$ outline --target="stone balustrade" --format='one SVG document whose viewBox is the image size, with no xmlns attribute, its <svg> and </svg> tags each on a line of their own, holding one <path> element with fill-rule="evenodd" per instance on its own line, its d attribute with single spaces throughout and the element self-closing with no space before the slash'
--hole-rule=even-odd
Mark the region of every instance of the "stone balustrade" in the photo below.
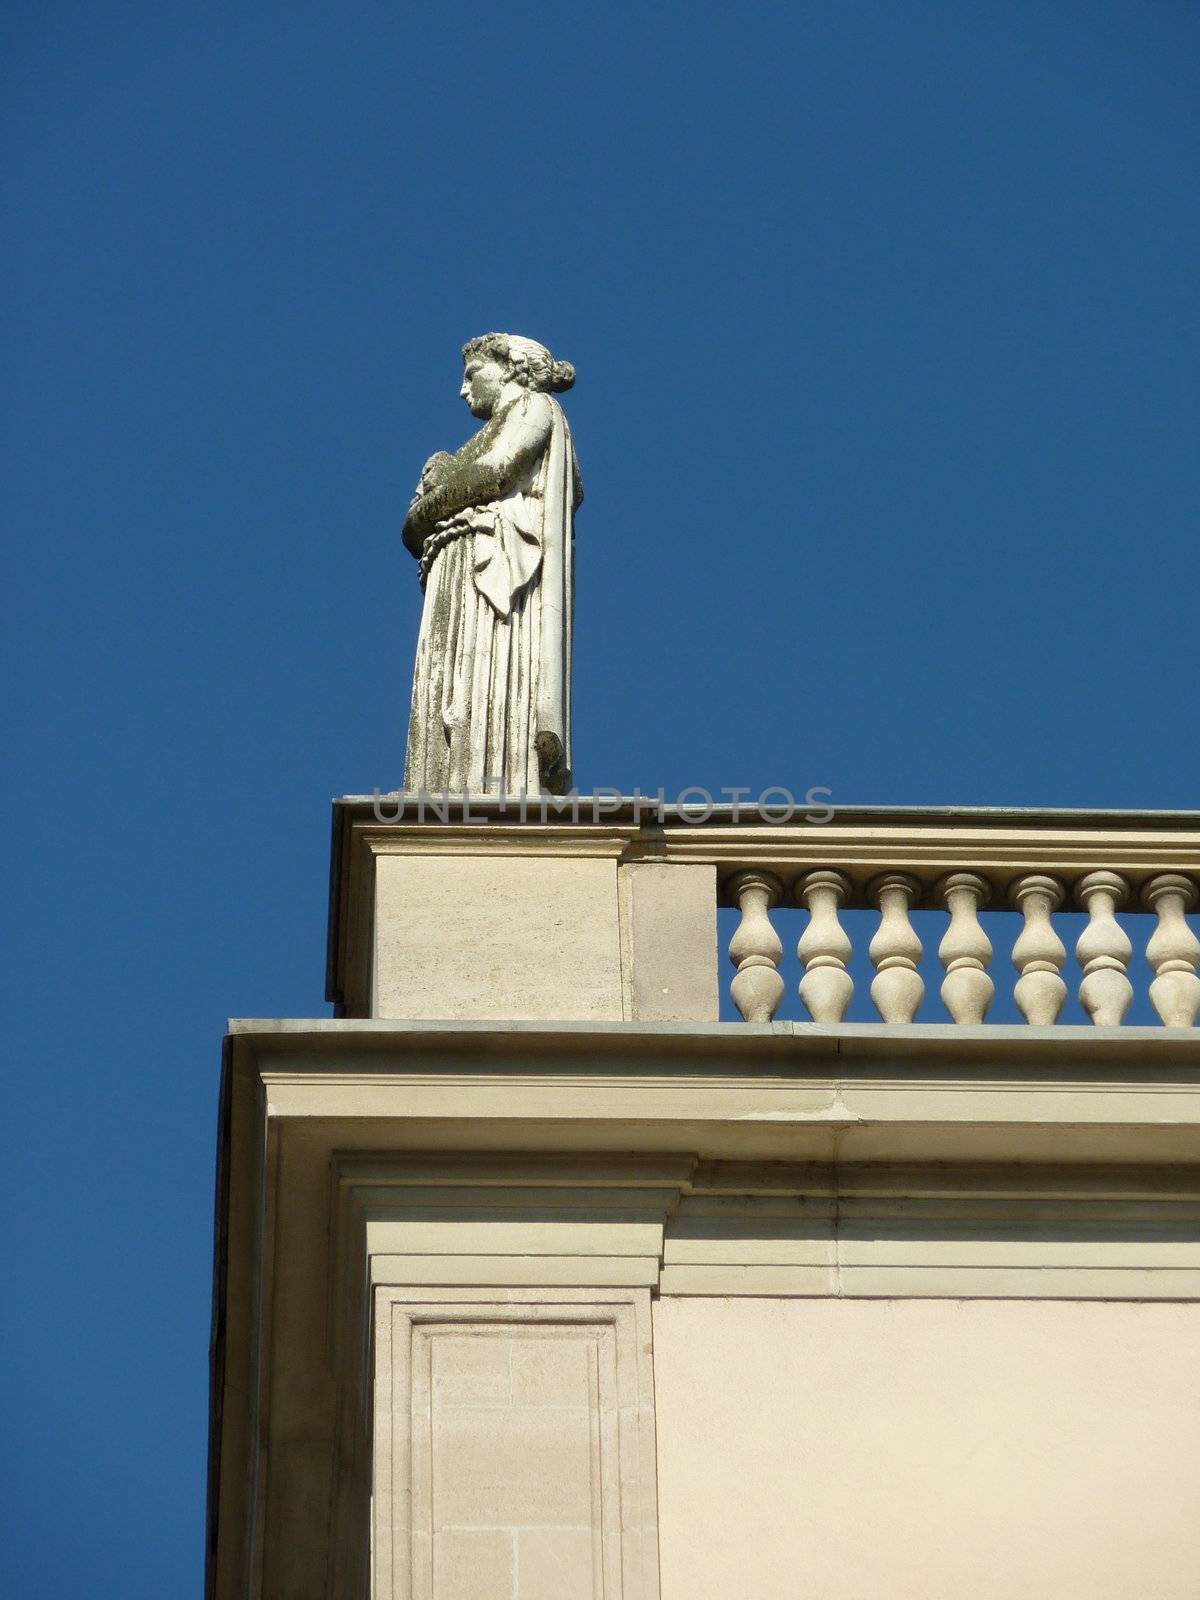
<svg viewBox="0 0 1200 1600">
<path fill-rule="evenodd" d="M 330 992 L 348 1015 L 712 1021 L 719 1014 L 712 979 L 718 905 L 739 913 L 727 946 L 735 1011 L 752 1024 L 805 1015 L 821 1025 L 874 1019 L 890 1025 L 946 1021 L 966 1027 L 1012 1020 L 1046 1028 L 1073 1014 L 1103 1028 L 1123 1023 L 1139 989 L 1166 1027 L 1195 1028 L 1200 1009 L 1200 938 L 1189 916 L 1200 903 L 1200 813 L 840 808 L 823 821 L 778 821 L 749 807 L 702 810 L 579 797 L 564 814 L 533 816 L 500 802 L 476 800 L 430 819 L 406 808 L 355 797 L 337 803 Z M 790 974 L 793 949 L 799 961 L 798 995 Z M 1133 1020 L 1151 1016 L 1140 1000 Z"/>
<path fill-rule="evenodd" d="M 828 824 L 762 826 L 757 819 L 740 827 L 741 861 L 733 871 L 726 868 L 735 832 L 716 817 L 667 851 L 694 860 L 706 850 L 719 864 L 721 901 L 742 913 L 727 953 L 735 969 L 730 994 L 743 1019 L 765 1023 L 778 1015 L 786 990 L 778 970 L 785 945 L 772 919 L 775 908 L 798 907 L 808 912 L 795 948 L 803 970 L 798 997 L 812 1021 L 834 1025 L 844 1019 L 854 997 L 853 943 L 841 917 L 845 910 L 878 912 L 866 949 L 875 972 L 868 988 L 877 1019 L 893 1025 L 940 1018 L 919 968 L 932 938 L 944 973 L 939 988 L 941 1006 L 954 1024 L 979 1025 L 988 1017 L 1007 964 L 988 930 L 996 911 L 1020 912 L 1022 926 L 1010 945 L 1014 1003 L 1028 1025 L 1056 1024 L 1068 997 L 1066 943 L 1055 926 L 1055 915 L 1071 909 L 1086 913 L 1086 922 L 1073 941 L 1080 1007 L 1096 1026 L 1120 1026 L 1134 998 L 1134 981 L 1146 977 L 1152 1009 L 1167 1027 L 1195 1027 L 1200 1008 L 1200 939 L 1186 918 L 1200 901 L 1200 819 L 1193 814 L 914 810 L 902 812 L 838 810 Z M 1134 944 L 1116 913 L 1133 913 L 1143 932 L 1144 969 L 1133 964 Z M 931 911 L 948 914 L 948 924 L 930 933 Z"/>
<path fill-rule="evenodd" d="M 746 1021 L 769 1022 L 777 1015 L 786 988 L 779 972 L 784 946 L 770 916 L 772 907 L 799 902 L 810 913 L 796 947 L 804 971 L 798 994 L 812 1021 L 833 1025 L 844 1019 L 855 989 L 849 966 L 854 947 L 838 916 L 842 908 L 874 908 L 880 917 L 867 949 L 875 971 L 869 998 L 882 1022 L 912 1024 L 926 995 L 919 967 L 926 948 L 913 911 L 935 909 L 950 913 L 936 952 L 945 971 L 939 996 L 953 1023 L 983 1024 L 996 994 L 993 942 L 980 916 L 988 907 L 1019 909 L 1024 922 L 1011 948 L 1015 1001 L 1027 1024 L 1046 1026 L 1056 1023 L 1069 994 L 1063 971 L 1068 951 L 1053 922 L 1054 912 L 1073 903 L 1088 914 L 1073 948 L 1081 973 L 1078 1000 L 1094 1025 L 1120 1026 L 1135 996 L 1130 968 L 1135 946 L 1115 916 L 1120 908 L 1144 911 L 1148 922 L 1145 955 L 1150 975 L 1149 998 L 1161 1022 L 1170 1027 L 1194 1027 L 1200 1010 L 1200 941 L 1185 916 L 1200 900 L 1196 878 L 1174 870 L 1151 873 L 1135 888 L 1130 875 L 1100 867 L 1070 880 L 1039 870 L 993 876 L 964 869 L 934 876 L 922 870 L 888 870 L 857 886 L 845 871 L 823 867 L 788 879 L 757 867 L 738 870 L 724 880 L 723 895 L 742 913 L 727 953 L 735 968 L 730 994 Z"/>
</svg>

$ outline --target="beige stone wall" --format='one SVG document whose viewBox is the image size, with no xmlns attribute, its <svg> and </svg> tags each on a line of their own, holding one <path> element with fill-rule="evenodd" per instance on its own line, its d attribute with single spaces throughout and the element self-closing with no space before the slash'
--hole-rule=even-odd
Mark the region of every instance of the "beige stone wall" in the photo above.
<svg viewBox="0 0 1200 1600">
<path fill-rule="evenodd" d="M 230 1047 L 217 1302 L 211 1600 L 323 1600 L 366 1596 L 371 1549 L 379 1600 L 658 1600 L 660 1554 L 664 1600 L 1008 1600 L 1196 1600 L 1200 1593 L 1200 1112 L 1193 1039 L 1145 1029 L 753 1029 L 715 1025 L 521 1024 L 426 1027 L 377 1021 L 281 1021 L 237 1024 Z M 619 937 L 655 941 L 656 917 L 627 905 Z"/>
<path fill-rule="evenodd" d="M 404 1020 L 579 1021 L 716 1021 L 718 1014 L 716 975 L 716 874 L 712 865 L 618 864 L 611 854 L 554 858 L 501 854 L 418 854 L 381 855 L 376 863 L 368 1009 L 372 1016 Z"/>
<path fill-rule="evenodd" d="M 623 1001 L 617 902 L 617 869 L 614 860 L 546 860 L 507 857 L 408 856 L 383 858 L 377 865 L 377 901 L 374 949 L 373 1014 L 390 1018 L 621 1019 Z"/>
<path fill-rule="evenodd" d="M 928 1300 L 663 1299 L 654 1309 L 662 1600 L 1064 1600 L 1194 1600 L 1200 1592 L 1200 1305 Z"/>
</svg>

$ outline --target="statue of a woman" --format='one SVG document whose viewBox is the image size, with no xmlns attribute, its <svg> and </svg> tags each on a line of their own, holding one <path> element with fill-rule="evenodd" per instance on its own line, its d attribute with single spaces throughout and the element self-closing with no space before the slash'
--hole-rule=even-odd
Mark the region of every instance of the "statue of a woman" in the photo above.
<svg viewBox="0 0 1200 1600">
<path fill-rule="evenodd" d="M 583 489 L 565 416 L 549 391 L 564 391 L 574 383 L 574 369 L 534 340 L 493 332 L 470 341 L 463 349 L 465 375 L 460 394 L 485 425 L 454 456 L 441 451 L 427 461 L 403 528 L 404 544 L 418 560 L 424 603 L 416 656 L 404 786 L 408 792 L 561 793 L 570 787 L 570 676 L 573 591 L 573 519 Z"/>
</svg>

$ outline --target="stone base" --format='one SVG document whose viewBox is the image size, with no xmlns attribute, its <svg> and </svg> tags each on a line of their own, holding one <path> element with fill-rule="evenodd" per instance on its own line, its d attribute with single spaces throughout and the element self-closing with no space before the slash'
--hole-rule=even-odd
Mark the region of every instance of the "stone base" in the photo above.
<svg viewBox="0 0 1200 1600">
<path fill-rule="evenodd" d="M 610 854 L 512 855 L 501 853 L 425 853 L 407 844 L 396 853 L 382 847 L 374 860 L 374 892 L 371 904 L 369 1015 L 394 1020 L 455 1019 L 478 1021 L 715 1021 L 719 1013 L 716 980 L 716 874 L 710 865 L 617 862 Z"/>
</svg>

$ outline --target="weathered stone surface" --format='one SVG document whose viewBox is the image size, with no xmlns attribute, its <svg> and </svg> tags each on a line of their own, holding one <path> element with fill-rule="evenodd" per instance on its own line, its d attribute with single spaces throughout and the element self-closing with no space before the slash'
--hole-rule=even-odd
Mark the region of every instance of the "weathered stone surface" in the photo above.
<svg viewBox="0 0 1200 1600">
<path fill-rule="evenodd" d="M 626 1017 L 639 1021 L 717 1021 L 719 1012 L 714 952 L 716 945 L 716 872 L 710 865 L 635 862 L 619 866 L 622 924 L 622 957 L 626 989 Z"/>
<path fill-rule="evenodd" d="M 442 1290 L 434 1295 L 403 1287 L 380 1287 L 375 1293 L 375 1361 L 374 1596 L 387 1600 L 657 1600 L 657 1546 L 649 1292 L 645 1290 Z"/>
<path fill-rule="evenodd" d="M 617 866 L 612 859 L 544 858 L 478 855 L 380 857 L 377 868 L 374 956 L 374 1015 L 391 1018 L 621 1020 L 623 1007 L 617 901 Z"/>
<path fill-rule="evenodd" d="M 570 786 L 570 696 L 573 518 L 583 493 L 567 420 L 549 392 L 565 390 L 574 382 L 574 369 L 536 342 L 516 335 L 487 334 L 465 345 L 462 397 L 485 426 L 453 456 L 440 450 L 426 462 L 404 525 L 404 544 L 417 559 L 425 600 L 416 656 L 404 788 L 410 792 L 497 794 L 562 792 Z"/>
</svg>

